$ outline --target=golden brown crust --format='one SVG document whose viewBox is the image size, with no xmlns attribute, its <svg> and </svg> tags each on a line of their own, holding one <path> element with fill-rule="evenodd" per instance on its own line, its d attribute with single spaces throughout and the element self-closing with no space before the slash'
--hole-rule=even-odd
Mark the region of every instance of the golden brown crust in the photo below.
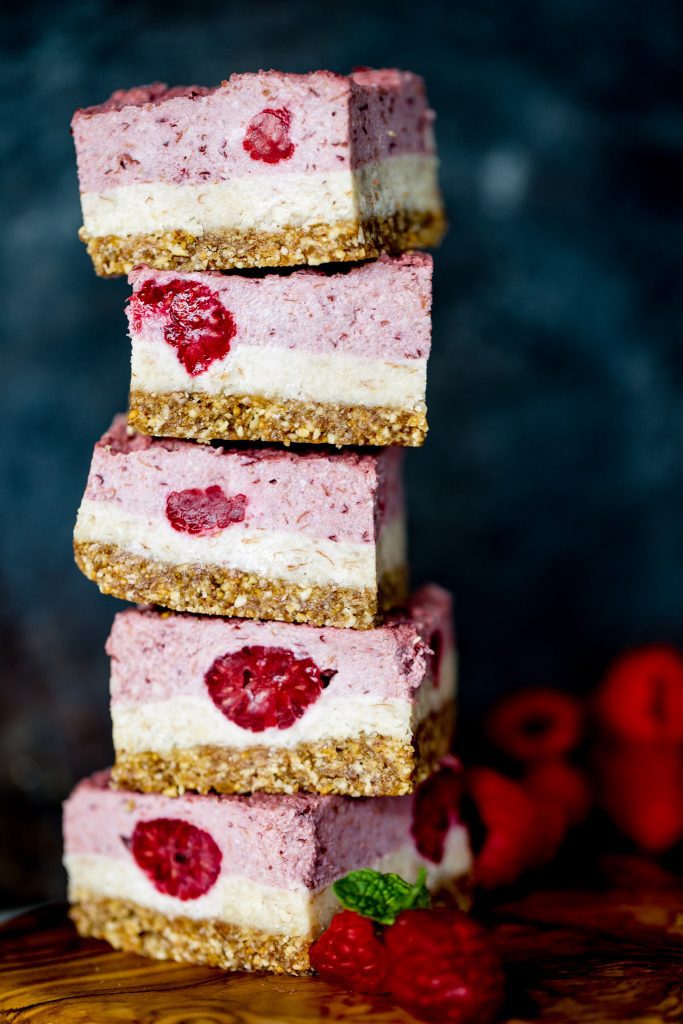
<svg viewBox="0 0 683 1024">
<path fill-rule="evenodd" d="M 97 273 L 101 276 L 128 274 L 134 266 L 144 263 L 156 269 L 193 271 L 310 265 L 376 258 L 382 253 L 398 254 L 406 250 L 437 246 L 445 233 L 446 225 L 443 209 L 437 208 L 427 211 L 399 211 L 388 218 L 317 224 L 305 228 L 289 226 L 276 233 L 233 228 L 208 232 L 198 236 L 180 230 L 138 235 L 92 237 L 82 228 L 78 235 L 86 245 Z"/>
<path fill-rule="evenodd" d="M 306 587 L 283 580 L 273 580 L 217 565 L 167 564 L 137 556 L 115 545 L 74 541 L 75 561 L 84 574 L 96 583 L 101 591 L 131 602 L 156 604 L 169 609 L 204 614 L 264 619 L 361 629 L 370 629 L 382 620 L 383 613 L 406 602 L 408 593 L 406 569 L 387 574 L 381 580 L 377 592 L 368 588 L 352 588 L 312 586 Z"/>
<path fill-rule="evenodd" d="M 203 745 L 159 753 L 152 751 L 131 753 L 118 749 L 112 775 L 114 783 L 123 789 L 176 796 L 188 791 L 229 794 L 262 791 L 273 793 L 293 793 L 301 790 L 315 793 L 373 797 L 405 794 L 413 791 L 416 785 L 434 771 L 438 762 L 448 751 L 453 731 L 454 705 L 450 704 L 424 719 L 418 726 L 412 744 L 381 735 L 363 734 L 353 738 L 302 743 L 289 749 L 254 745 L 240 750 L 214 745 Z"/>
<path fill-rule="evenodd" d="M 220 440 L 250 440 L 284 443 L 315 443 L 336 445 L 401 446 L 417 447 L 424 443 L 427 431 L 425 407 L 410 409 L 340 405 L 272 399 L 256 395 L 239 396 L 235 395 L 195 393 L 182 391 L 159 393 L 133 390 L 130 395 L 129 425 L 147 435 L 195 439 L 201 441 Z"/>
<path fill-rule="evenodd" d="M 287 936 L 229 924 L 213 919 L 193 919 L 181 916 L 170 917 L 127 900 L 104 898 L 83 890 L 76 890 L 72 896 L 73 902 L 70 915 L 81 935 L 104 939 L 116 948 L 156 959 L 211 965 L 228 970 L 260 970 L 283 974 L 304 974 L 310 971 L 308 952 L 313 936 Z"/>
</svg>

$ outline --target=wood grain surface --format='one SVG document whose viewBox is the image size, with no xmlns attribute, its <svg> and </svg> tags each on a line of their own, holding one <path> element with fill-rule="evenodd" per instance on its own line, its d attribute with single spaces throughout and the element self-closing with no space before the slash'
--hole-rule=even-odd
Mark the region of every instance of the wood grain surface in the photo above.
<svg viewBox="0 0 683 1024">
<path fill-rule="evenodd" d="M 315 1022 L 359 1024 L 406 1024 L 413 1019 L 384 1000 L 355 996 L 315 978 L 288 978 L 222 973 L 213 969 L 154 962 L 112 951 L 105 943 L 80 939 L 67 919 L 63 905 L 51 905 L 19 917 L 0 928 L 0 1021 L 4 1024 L 311 1024 Z M 571 889 L 539 890 L 494 908 L 489 914 L 505 958 L 508 975 L 508 995 L 502 1022 L 555 1024 L 625 1024 L 660 1024 L 683 1021 L 683 884 L 646 878 L 623 878 L 608 891 Z"/>
</svg>

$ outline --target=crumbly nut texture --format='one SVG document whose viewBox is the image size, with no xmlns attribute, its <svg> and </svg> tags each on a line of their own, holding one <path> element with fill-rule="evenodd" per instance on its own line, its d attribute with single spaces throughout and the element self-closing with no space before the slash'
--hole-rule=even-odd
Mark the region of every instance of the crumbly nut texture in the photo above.
<svg viewBox="0 0 683 1024">
<path fill-rule="evenodd" d="M 337 445 L 418 447 L 424 443 L 427 431 L 426 409 L 423 403 L 412 409 L 339 405 L 273 399 L 257 395 L 210 394 L 183 392 L 154 393 L 134 389 L 130 395 L 129 425 L 143 434 L 208 441 L 216 439 L 262 441 L 282 443 L 315 443 Z"/>
<path fill-rule="evenodd" d="M 418 725 L 412 744 L 394 738 L 364 733 L 355 738 L 304 743 L 290 749 L 255 746 L 239 750 L 209 745 L 158 752 L 151 751 L 130 753 L 118 749 L 112 775 L 115 785 L 123 789 L 177 796 L 187 791 L 230 794 L 263 791 L 273 793 L 293 793 L 299 791 L 369 797 L 407 794 L 436 769 L 437 763 L 448 751 L 453 730 L 454 706 L 451 702 L 445 708 L 429 716 Z"/>
<path fill-rule="evenodd" d="M 208 232 L 198 236 L 178 230 L 141 235 L 110 236 L 89 236 L 83 227 L 78 235 L 86 245 L 97 274 L 104 276 L 127 274 L 138 264 L 146 264 L 157 269 L 194 271 L 313 265 L 375 258 L 383 253 L 396 254 L 412 249 L 436 246 L 442 240 L 446 227 L 443 210 L 437 207 L 428 211 L 398 211 L 386 219 L 315 224 L 305 227 L 289 226 L 276 233 L 234 228 Z"/>
<path fill-rule="evenodd" d="M 75 541 L 74 548 L 76 563 L 84 574 L 98 585 L 100 591 L 131 602 L 156 604 L 173 610 L 232 617 L 270 619 L 289 622 L 304 622 L 319 626 L 368 629 L 380 623 L 384 613 L 408 601 L 407 569 L 387 574 L 380 580 L 378 593 L 368 588 L 352 588 L 312 586 L 307 587 L 281 580 L 270 579 L 216 565 L 171 565 L 138 556 L 114 545 Z"/>
<path fill-rule="evenodd" d="M 116 949 L 136 953 L 150 958 L 216 966 L 226 970 L 266 971 L 278 974 L 299 975 L 311 973 L 308 948 L 317 935 L 290 937 L 232 925 L 213 919 L 192 919 L 180 916 L 170 917 L 127 900 L 106 898 L 84 889 L 75 888 L 69 895 L 71 906 L 70 915 L 81 935 L 105 940 Z M 469 909 L 471 902 L 471 882 L 468 875 L 447 881 L 443 888 L 461 909 Z"/>
<path fill-rule="evenodd" d="M 126 900 L 105 898 L 77 889 L 69 896 L 73 903 L 70 914 L 81 936 L 103 939 L 116 949 L 137 953 L 150 958 L 209 965 L 229 970 L 267 971 L 272 973 L 298 975 L 310 972 L 308 949 L 314 937 L 271 934 L 258 930 L 231 925 L 214 919 L 193 919 L 185 917 L 168 917 L 158 912 Z"/>
</svg>

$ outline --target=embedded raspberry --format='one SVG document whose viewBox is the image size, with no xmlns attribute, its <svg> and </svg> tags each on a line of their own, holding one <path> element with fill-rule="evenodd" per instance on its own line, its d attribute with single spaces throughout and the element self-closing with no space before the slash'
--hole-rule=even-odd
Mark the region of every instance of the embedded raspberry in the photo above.
<svg viewBox="0 0 683 1024">
<path fill-rule="evenodd" d="M 361 993 L 378 994 L 387 992 L 387 955 L 371 920 L 347 909 L 334 916 L 328 928 L 310 947 L 310 962 L 313 969 L 323 977 Z"/>
<path fill-rule="evenodd" d="M 504 976 L 500 956 L 490 936 L 481 926 L 461 911 L 441 906 L 433 910 L 408 910 L 401 913 L 394 924 L 385 931 L 384 939 L 388 960 L 388 973 L 391 995 L 399 1005 L 421 1019 L 458 1024 L 486 1024 L 493 1019 L 502 1002 L 504 993 Z"/>
<path fill-rule="evenodd" d="M 162 818 L 137 822 L 131 840 L 130 849 L 138 865 L 152 882 L 158 891 L 185 901 L 198 898 L 211 889 L 219 875 L 222 858 L 221 851 L 209 833 L 185 821 L 178 819 Z"/>
<path fill-rule="evenodd" d="M 332 670 L 321 670 L 310 657 L 297 658 L 292 651 L 281 647 L 246 646 L 237 651 L 227 653 L 216 658 L 204 677 L 211 700 L 225 716 L 239 726 L 254 732 L 260 732 L 270 727 L 285 729 L 291 726 L 318 698 L 336 672 Z"/>
<path fill-rule="evenodd" d="M 291 122 L 291 113 L 285 108 L 274 109 L 266 108 L 254 117 L 249 122 L 242 146 L 253 160 L 259 160 L 269 164 L 274 164 L 290 158 L 294 152 L 295 148 L 289 136 L 289 130 Z"/>
<path fill-rule="evenodd" d="M 411 831 L 418 852 L 424 857 L 434 863 L 440 863 L 443 858 L 446 838 L 451 826 L 458 821 L 460 801 L 463 790 L 462 770 L 458 762 L 452 758 L 446 758 L 441 764 L 438 770 L 419 785 L 415 792 L 413 803 L 413 815 Z"/>
<path fill-rule="evenodd" d="M 616 742 L 612 744 L 602 744 L 596 753 L 596 767 L 600 802 L 618 829 L 641 850 L 649 854 L 661 855 L 683 840 L 683 752 L 678 744 Z"/>
<path fill-rule="evenodd" d="M 617 736 L 635 741 L 670 742 L 683 742 L 683 658 L 675 649 L 665 646 L 653 646 L 631 652 L 623 656 L 613 665 L 600 687 L 596 701 L 596 711 L 603 725 Z"/>
<path fill-rule="evenodd" d="M 170 524 L 176 531 L 198 535 L 211 535 L 227 528 L 234 523 L 242 522 L 245 518 L 248 501 L 246 495 L 240 494 L 228 497 L 219 485 L 213 485 L 203 489 L 195 488 L 169 493 L 166 502 L 166 516 Z"/>
<path fill-rule="evenodd" d="M 586 775 L 574 766 L 561 758 L 532 764 L 525 775 L 524 786 L 532 796 L 547 799 L 561 806 L 564 810 L 571 825 L 577 825 L 587 817 L 592 803 L 592 796 Z"/>
<path fill-rule="evenodd" d="M 487 733 L 490 739 L 500 750 L 521 762 L 529 762 L 563 755 L 577 746 L 580 741 L 582 725 L 582 713 L 580 703 L 570 695 L 548 688 L 538 687 L 525 689 L 503 697 L 490 712 L 487 722 Z"/>
<path fill-rule="evenodd" d="M 473 874 L 475 882 L 484 889 L 491 889 L 511 884 L 530 866 L 539 860 L 538 807 L 521 785 L 492 769 L 480 767 L 468 770 L 466 777 L 466 796 L 462 803 L 464 819 L 470 828 L 470 837 L 475 856 Z"/>
<path fill-rule="evenodd" d="M 225 308 L 211 289 L 197 282 L 176 279 L 160 284 L 148 281 L 130 298 L 134 330 L 140 331 L 145 311 L 152 311 L 165 319 L 163 333 L 166 341 L 175 351 L 178 359 L 190 375 L 196 376 L 206 371 L 215 361 L 224 359 L 228 354 L 237 329 L 233 314 Z"/>
</svg>

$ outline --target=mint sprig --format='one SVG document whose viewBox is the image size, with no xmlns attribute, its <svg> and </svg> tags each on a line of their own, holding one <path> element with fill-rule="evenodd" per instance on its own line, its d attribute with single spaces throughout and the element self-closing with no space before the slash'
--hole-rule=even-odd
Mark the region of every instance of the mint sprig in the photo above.
<svg viewBox="0 0 683 1024">
<path fill-rule="evenodd" d="M 333 891 L 344 908 L 354 911 L 383 925 L 392 925 L 400 911 L 411 909 L 427 908 L 432 904 L 426 884 L 426 870 L 421 868 L 414 886 L 395 873 L 381 873 L 372 869 L 364 869 L 352 872 L 333 884 Z"/>
</svg>

